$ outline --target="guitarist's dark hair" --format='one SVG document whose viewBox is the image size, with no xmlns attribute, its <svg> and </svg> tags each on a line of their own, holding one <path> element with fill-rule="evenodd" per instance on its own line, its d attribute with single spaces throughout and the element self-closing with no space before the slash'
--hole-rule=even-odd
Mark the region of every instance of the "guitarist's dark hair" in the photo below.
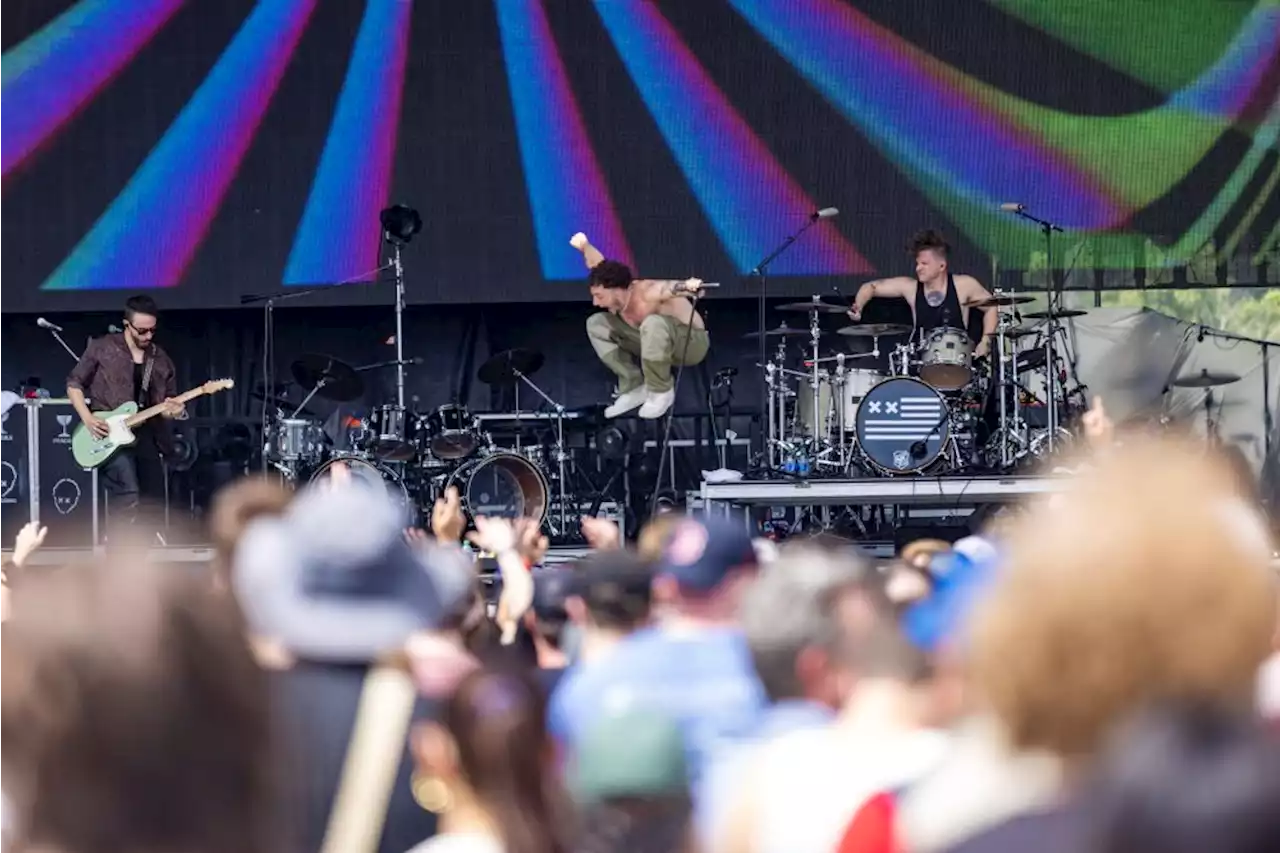
<svg viewBox="0 0 1280 853">
<path fill-rule="evenodd" d="M 157 316 L 159 311 L 157 304 L 153 298 L 147 295 L 136 295 L 126 300 L 124 308 L 125 310 L 125 319 L 131 321 L 136 314 L 144 314 L 152 316 Z"/>
</svg>

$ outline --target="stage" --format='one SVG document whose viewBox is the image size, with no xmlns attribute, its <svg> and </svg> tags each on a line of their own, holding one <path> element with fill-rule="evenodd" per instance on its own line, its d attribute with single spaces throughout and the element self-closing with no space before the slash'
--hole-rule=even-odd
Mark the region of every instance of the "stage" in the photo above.
<svg viewBox="0 0 1280 853">
<path fill-rule="evenodd" d="M 708 514 L 727 513 L 735 507 L 894 505 L 960 509 L 991 503 L 1005 503 L 1058 490 L 1064 482 L 1061 478 L 1037 476 L 947 476 L 929 478 L 917 477 L 803 480 L 765 480 L 718 483 L 703 482 L 700 491 L 703 512 Z"/>
</svg>

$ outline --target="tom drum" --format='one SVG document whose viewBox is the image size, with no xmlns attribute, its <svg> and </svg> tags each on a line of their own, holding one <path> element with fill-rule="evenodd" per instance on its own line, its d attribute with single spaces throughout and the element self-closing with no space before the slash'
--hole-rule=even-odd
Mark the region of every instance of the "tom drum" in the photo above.
<svg viewBox="0 0 1280 853">
<path fill-rule="evenodd" d="M 967 386 L 973 377 L 972 364 L 972 346 L 967 333 L 960 329 L 943 327 L 932 330 L 926 337 L 921 346 L 919 377 L 935 388 L 946 391 L 958 390 Z"/>
</svg>

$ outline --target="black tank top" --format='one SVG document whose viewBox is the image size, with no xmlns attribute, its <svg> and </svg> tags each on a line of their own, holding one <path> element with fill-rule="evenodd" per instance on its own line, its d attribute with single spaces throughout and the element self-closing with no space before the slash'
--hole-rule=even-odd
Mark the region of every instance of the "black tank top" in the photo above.
<svg viewBox="0 0 1280 853">
<path fill-rule="evenodd" d="M 960 303 L 952 274 L 948 271 L 946 291 L 942 302 L 935 307 L 929 304 L 926 298 L 926 292 L 924 284 L 917 280 L 917 287 L 915 297 L 915 314 L 916 336 L 922 332 L 926 334 L 936 328 L 945 327 L 964 329 L 965 325 Z"/>
</svg>

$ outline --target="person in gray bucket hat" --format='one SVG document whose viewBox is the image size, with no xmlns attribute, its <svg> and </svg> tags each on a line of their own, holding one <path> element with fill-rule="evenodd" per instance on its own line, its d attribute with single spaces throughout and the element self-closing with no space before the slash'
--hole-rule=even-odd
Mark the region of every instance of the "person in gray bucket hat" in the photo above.
<svg viewBox="0 0 1280 853">
<path fill-rule="evenodd" d="M 345 763 L 354 755 L 386 754 L 350 748 L 365 729 L 359 720 L 373 674 L 406 665 L 415 672 L 423 666 L 433 669 L 466 654 L 460 646 L 437 660 L 419 661 L 412 647 L 425 640 L 452 647 L 456 644 L 440 629 L 472 596 L 475 573 L 473 559 L 455 543 L 406 541 L 404 511 L 384 492 L 355 480 L 312 487 L 299 494 L 282 517 L 260 519 L 249 526 L 236 548 L 232 584 L 260 651 L 264 644 L 273 652 L 268 663 L 274 711 L 287 741 L 281 772 L 291 832 L 301 850 L 324 850 L 332 832 L 345 824 L 338 789 L 363 773 L 348 774 Z M 401 853 L 435 833 L 436 817 L 415 804 L 410 780 L 413 763 L 405 736 L 383 811 L 361 817 L 376 826 L 369 851 Z M 406 731 L 411 720 L 431 719 L 437 712 L 436 701 L 420 694 L 404 712 L 408 719 L 374 721 L 374 731 Z"/>
<path fill-rule="evenodd" d="M 386 493 L 356 481 L 333 487 L 309 489 L 298 497 L 283 516 L 254 522 L 246 531 L 237 549 L 234 586 L 253 633 L 281 645 L 293 658 L 333 662 L 368 662 L 389 651 L 399 649 L 415 632 L 428 631 L 470 594 L 474 576 L 472 560 L 463 550 L 449 544 L 411 543 L 404 538 L 405 513 Z"/>
</svg>

